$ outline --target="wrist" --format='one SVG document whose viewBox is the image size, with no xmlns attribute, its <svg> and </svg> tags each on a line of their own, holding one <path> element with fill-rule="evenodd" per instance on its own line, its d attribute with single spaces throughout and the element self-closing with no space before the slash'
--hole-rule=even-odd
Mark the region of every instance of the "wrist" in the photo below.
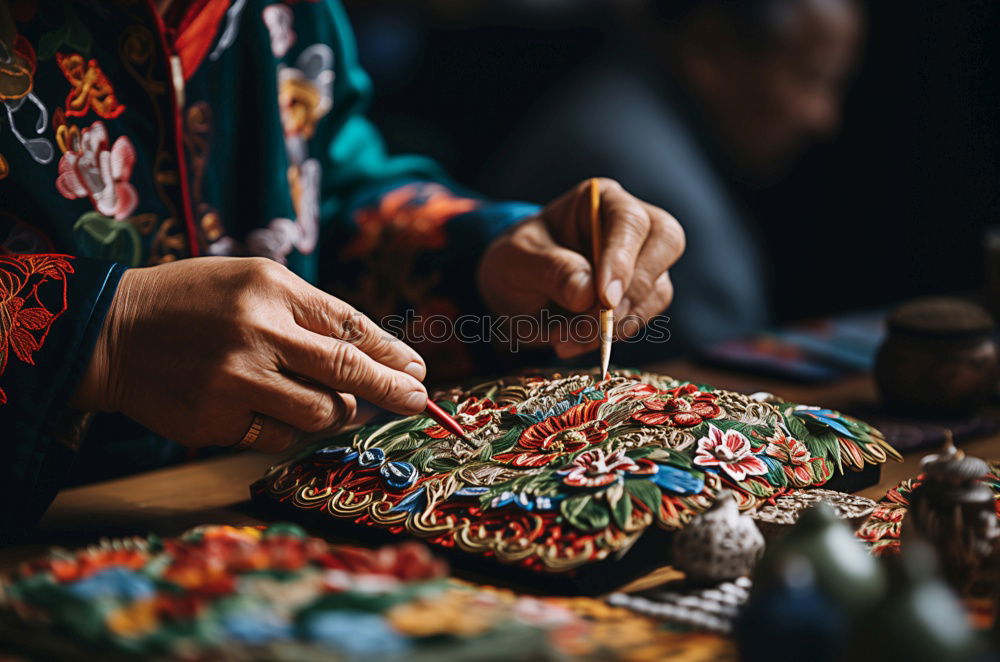
<svg viewBox="0 0 1000 662">
<path fill-rule="evenodd" d="M 85 412 L 111 412 L 120 410 L 120 397 L 121 389 L 118 384 L 120 371 L 116 368 L 122 351 L 123 329 L 130 304 L 135 298 L 136 281 L 140 279 L 143 269 L 129 269 L 122 275 L 80 383 L 69 402 L 71 408 Z"/>
</svg>

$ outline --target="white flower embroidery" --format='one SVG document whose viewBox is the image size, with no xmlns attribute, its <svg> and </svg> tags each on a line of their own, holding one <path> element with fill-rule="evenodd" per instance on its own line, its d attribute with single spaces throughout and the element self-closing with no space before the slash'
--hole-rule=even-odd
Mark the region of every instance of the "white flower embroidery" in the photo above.
<svg viewBox="0 0 1000 662">
<path fill-rule="evenodd" d="M 102 215 L 120 220 L 128 217 L 138 204 L 138 193 L 129 181 L 136 157 L 135 151 L 129 139 L 122 135 L 111 146 L 106 128 L 101 121 L 96 121 L 88 128 L 82 129 L 78 144 L 63 154 L 58 167 L 59 173 L 56 183 L 57 190 L 68 199 L 88 197 L 98 212 Z"/>
<path fill-rule="evenodd" d="M 275 57 L 283 57 L 296 41 L 296 34 L 293 28 L 293 10 L 285 4 L 274 4 L 265 7 L 262 13 L 262 18 L 270 34 L 271 50 Z"/>
</svg>

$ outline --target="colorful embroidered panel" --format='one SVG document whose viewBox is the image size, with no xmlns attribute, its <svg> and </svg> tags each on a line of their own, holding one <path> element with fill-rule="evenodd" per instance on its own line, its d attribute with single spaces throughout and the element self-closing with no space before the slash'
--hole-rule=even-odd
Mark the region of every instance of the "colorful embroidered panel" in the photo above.
<svg viewBox="0 0 1000 662">
<path fill-rule="evenodd" d="M 653 374 L 622 371 L 598 382 L 589 374 L 516 377 L 487 382 L 467 390 L 451 390 L 436 398 L 466 430 L 466 439 L 457 438 L 423 415 L 380 422 L 312 447 L 290 461 L 274 467 L 250 489 L 256 498 L 302 514 L 413 535 L 436 545 L 538 571 L 569 571 L 628 552 L 647 530 L 673 531 L 707 508 L 720 488 L 733 489 L 742 509 L 749 509 L 790 488 L 823 485 L 836 474 L 899 457 L 874 428 L 830 410 L 787 403 L 767 394 L 748 396 Z M 661 565 L 666 551 L 654 550 Z"/>
<path fill-rule="evenodd" d="M 909 498 L 915 488 L 921 484 L 923 475 L 912 479 L 905 480 L 887 492 L 879 501 L 875 510 L 860 528 L 857 535 L 870 545 L 873 553 L 880 556 L 889 556 L 897 554 L 900 550 L 900 539 L 903 523 L 910 506 Z M 984 481 L 994 492 L 997 517 L 1000 517 L 1000 461 L 989 462 L 990 472 Z"/>
<path fill-rule="evenodd" d="M 503 650 L 505 659 L 555 660 L 608 659 L 735 660 L 732 643 L 713 635 L 665 630 L 652 620 L 588 598 L 536 598 L 447 578 L 446 565 L 414 541 L 375 550 L 333 545 L 308 537 L 295 525 L 277 524 L 267 527 L 202 526 L 176 539 L 140 538 L 108 541 L 74 552 L 56 550 L 45 557 L 24 564 L 0 582 L 0 640 L 35 659 L 346 660 L 397 660 L 434 662 L 496 659 L 496 651 Z"/>
</svg>

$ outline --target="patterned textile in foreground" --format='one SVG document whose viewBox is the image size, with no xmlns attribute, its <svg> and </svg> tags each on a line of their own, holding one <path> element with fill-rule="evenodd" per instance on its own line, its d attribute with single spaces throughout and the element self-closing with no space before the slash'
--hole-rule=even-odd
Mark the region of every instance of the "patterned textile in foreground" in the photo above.
<svg viewBox="0 0 1000 662">
<path fill-rule="evenodd" d="M 327 544 L 286 523 L 267 527 L 202 526 L 175 539 L 141 538 L 112 540 L 74 552 L 59 550 L 23 565 L 0 581 L 0 639 L 3 651 L 24 654 L 32 659 L 173 660 L 396 660 L 436 662 L 498 659 L 547 660 L 677 660 L 684 662 L 736 659 L 732 643 L 714 635 L 664 630 L 653 620 L 586 598 L 542 599 L 447 578 L 447 567 L 421 544 L 410 542 L 375 550 Z"/>
<path fill-rule="evenodd" d="M 255 499 L 324 523 L 340 520 L 419 538 L 441 547 L 535 571 L 572 573 L 599 561 L 620 558 L 656 543 L 644 532 L 677 530 L 710 505 L 720 488 L 734 490 L 741 509 L 750 509 L 790 489 L 823 485 L 837 473 L 857 471 L 899 456 L 872 427 L 831 410 L 788 403 L 766 393 L 749 396 L 648 373 L 617 371 L 601 382 L 588 373 L 516 376 L 439 394 L 436 401 L 452 413 L 467 432 L 462 440 L 421 415 L 379 422 L 313 446 L 286 463 L 274 467 L 250 488 Z M 667 563 L 665 544 L 651 551 L 660 565 Z"/>
</svg>

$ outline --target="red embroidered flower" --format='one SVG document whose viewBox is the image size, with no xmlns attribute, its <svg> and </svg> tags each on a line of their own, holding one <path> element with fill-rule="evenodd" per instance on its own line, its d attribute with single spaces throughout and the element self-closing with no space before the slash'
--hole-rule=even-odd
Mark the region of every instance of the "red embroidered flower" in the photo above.
<svg viewBox="0 0 1000 662">
<path fill-rule="evenodd" d="M 477 430 L 489 423 L 493 416 L 492 412 L 497 406 L 489 399 L 479 400 L 475 396 L 460 404 L 453 418 L 468 432 Z M 441 439 L 453 434 L 439 424 L 425 429 L 424 433 L 433 438 Z"/>
<path fill-rule="evenodd" d="M 102 122 L 97 121 L 80 133 L 78 148 L 65 151 L 61 158 L 56 186 L 60 193 L 68 199 L 88 197 L 98 212 L 111 218 L 123 219 L 129 216 L 138 204 L 138 194 L 129 181 L 136 156 L 131 141 L 125 136 L 121 136 L 110 146 L 108 132 Z"/>
<path fill-rule="evenodd" d="M 643 409 L 633 414 L 632 419 L 650 425 L 659 425 L 667 423 L 682 427 L 690 427 L 698 425 L 704 421 L 718 417 L 723 412 L 715 402 L 717 395 L 713 393 L 702 392 L 693 384 L 687 384 L 667 391 L 663 395 L 645 400 Z"/>
<path fill-rule="evenodd" d="M 34 354 L 44 343 L 52 323 L 66 309 L 66 275 L 73 272 L 68 255 L 43 255 L 0 256 L 0 376 L 4 373 L 11 351 L 20 361 L 34 366 Z M 40 297 L 40 286 L 49 280 L 61 282 L 61 305 L 53 312 Z M 0 404 L 6 403 L 7 399 L 5 392 L 0 388 Z"/>
<path fill-rule="evenodd" d="M 82 55 L 56 53 L 57 64 L 72 87 L 66 99 L 66 115 L 82 117 L 92 110 L 102 118 L 111 119 L 119 117 L 126 107 L 118 102 L 111 84 L 95 59 L 87 61 Z"/>
<path fill-rule="evenodd" d="M 752 454 L 750 442 L 744 435 L 735 430 L 723 431 L 713 425 L 709 425 L 709 436 L 700 438 L 697 443 L 697 452 L 694 458 L 694 463 L 701 466 L 715 466 L 726 472 L 733 480 L 741 481 L 750 476 L 767 474 L 767 466 L 761 459 Z"/>
<path fill-rule="evenodd" d="M 623 450 L 608 454 L 603 449 L 592 449 L 581 454 L 573 461 L 563 477 L 563 482 L 567 485 L 573 487 L 590 488 L 605 487 L 623 479 L 626 473 L 637 474 L 655 474 L 657 469 L 653 462 L 643 459 L 636 461 L 626 456 Z"/>
<path fill-rule="evenodd" d="M 521 467 L 539 467 L 549 464 L 567 454 L 577 452 L 591 445 L 603 442 L 608 436 L 608 426 L 605 421 L 596 419 L 602 401 L 592 401 L 574 406 L 562 415 L 553 416 L 531 426 L 522 433 L 518 443 L 520 449 L 494 456 L 495 461 L 511 464 Z"/>
<path fill-rule="evenodd" d="M 765 450 L 766 454 L 778 460 L 784 464 L 784 471 L 794 486 L 802 487 L 810 486 L 816 482 L 813 469 L 814 464 L 821 481 L 827 477 L 826 463 L 823 458 L 813 457 L 803 442 L 792 437 L 787 436 L 779 428 L 775 435 L 767 439 L 768 444 Z"/>
</svg>

